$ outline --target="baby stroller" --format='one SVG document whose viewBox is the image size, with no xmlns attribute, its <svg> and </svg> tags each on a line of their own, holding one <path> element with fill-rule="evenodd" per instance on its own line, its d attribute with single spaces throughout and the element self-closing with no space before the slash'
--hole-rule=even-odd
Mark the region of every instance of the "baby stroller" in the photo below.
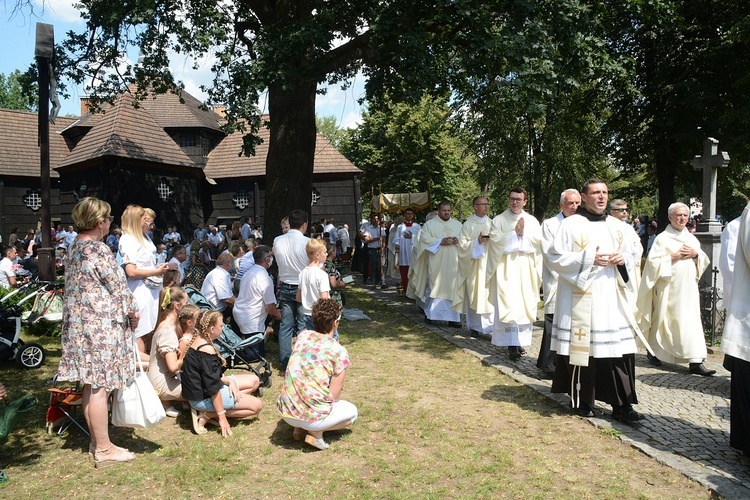
<svg viewBox="0 0 750 500">
<path fill-rule="evenodd" d="M 214 344 L 222 357 L 226 360 L 226 369 L 239 368 L 248 370 L 258 376 L 260 383 L 257 395 L 262 396 L 265 388 L 272 387 L 272 372 L 270 364 L 264 357 L 263 334 L 260 333 L 244 339 L 235 333 L 229 325 L 225 323 L 220 337 L 215 340 Z M 202 310 L 214 310 L 215 308 L 202 294 L 191 286 L 184 287 L 190 301 Z"/>
<path fill-rule="evenodd" d="M 26 343 L 20 338 L 22 323 L 30 324 L 46 318 L 48 306 L 52 299 L 47 300 L 48 295 L 55 296 L 61 294 L 62 283 L 54 282 L 31 281 L 12 291 L 0 300 L 0 360 L 9 360 L 14 359 L 23 368 L 32 369 L 41 367 L 46 357 L 46 352 L 40 344 L 34 343 Z M 37 300 L 34 310 L 30 313 L 24 313 L 23 304 L 35 298 L 45 297 L 45 300 Z M 16 304 L 8 305 L 8 299 L 17 295 L 23 297 Z M 48 320 L 56 323 L 62 319 L 56 316 Z"/>
</svg>

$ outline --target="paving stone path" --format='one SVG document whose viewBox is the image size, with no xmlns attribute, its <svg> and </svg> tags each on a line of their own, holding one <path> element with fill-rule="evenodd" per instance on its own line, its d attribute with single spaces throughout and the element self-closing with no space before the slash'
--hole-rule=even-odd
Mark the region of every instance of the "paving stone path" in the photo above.
<svg viewBox="0 0 750 500">
<path fill-rule="evenodd" d="M 718 372 L 714 377 L 705 377 L 689 374 L 685 365 L 665 364 L 658 368 L 649 365 L 644 351 L 636 359 L 636 387 L 639 403 L 636 408 L 648 418 L 633 427 L 614 421 L 609 406 L 597 405 L 596 417 L 588 419 L 594 426 L 606 428 L 614 428 L 621 432 L 621 439 L 659 461 L 678 470 L 724 498 L 750 498 L 750 460 L 729 446 L 729 409 L 730 375 L 721 365 L 716 356 L 705 364 Z M 414 302 L 399 296 L 395 286 L 384 290 L 366 287 L 368 292 L 412 321 L 429 329 L 469 353 L 481 359 L 484 364 L 494 367 L 568 408 L 570 403 L 567 396 L 550 393 L 551 381 L 540 378 L 543 374 L 535 365 L 542 333 L 542 322 L 538 321 L 534 328 L 534 343 L 520 360 L 511 363 L 506 348 L 494 346 L 489 342 L 489 337 L 480 339 L 471 338 L 465 328 L 456 328 L 438 324 L 425 324 L 423 315 Z"/>
</svg>

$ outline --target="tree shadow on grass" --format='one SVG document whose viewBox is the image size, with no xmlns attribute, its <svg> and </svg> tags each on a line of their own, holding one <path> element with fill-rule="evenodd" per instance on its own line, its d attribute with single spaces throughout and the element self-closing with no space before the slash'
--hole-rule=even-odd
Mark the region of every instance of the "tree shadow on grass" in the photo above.
<svg viewBox="0 0 750 500">
<path fill-rule="evenodd" d="M 490 387 L 484 390 L 481 397 L 486 400 L 502 403 L 514 404 L 523 410 L 532 411 L 543 417 L 561 416 L 570 415 L 570 411 L 540 394 L 523 385 L 515 386 L 511 386 L 498 384 Z"/>
</svg>

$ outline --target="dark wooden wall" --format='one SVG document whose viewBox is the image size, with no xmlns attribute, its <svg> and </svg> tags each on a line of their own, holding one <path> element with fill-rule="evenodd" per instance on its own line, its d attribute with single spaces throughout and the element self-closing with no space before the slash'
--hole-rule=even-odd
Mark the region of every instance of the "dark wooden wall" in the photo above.
<svg viewBox="0 0 750 500">
<path fill-rule="evenodd" d="M 2 237 L 2 241 L 7 243 L 11 229 L 15 226 L 19 227 L 18 237 L 22 239 L 30 229 L 36 229 L 41 216 L 41 211 L 28 208 L 24 202 L 24 196 L 32 189 L 40 190 L 40 180 L 36 178 L 19 178 L 5 177 L 0 180 L 0 233 Z M 68 219 L 61 220 L 59 197 L 59 179 L 51 178 L 51 217 L 54 224 L 61 222 L 70 223 Z"/>
</svg>

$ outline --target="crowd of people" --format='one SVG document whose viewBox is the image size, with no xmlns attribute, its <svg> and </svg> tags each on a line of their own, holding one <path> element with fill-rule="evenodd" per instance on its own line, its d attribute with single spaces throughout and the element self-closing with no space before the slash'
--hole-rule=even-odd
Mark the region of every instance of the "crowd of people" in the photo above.
<svg viewBox="0 0 750 500">
<path fill-rule="evenodd" d="M 262 401 L 254 395 L 261 384 L 257 374 L 224 374 L 226 362 L 214 344 L 229 321 L 241 337 L 273 333 L 271 321 L 279 321 L 280 366 L 286 379 L 277 406 L 280 417 L 293 427 L 293 437 L 319 449 L 328 449 L 322 432 L 350 426 L 357 418 L 356 406 L 341 399 L 345 371 L 351 364 L 346 349 L 338 342 L 338 325 L 344 308 L 331 291 L 346 288 L 337 270 L 325 266 L 337 252 L 337 247 L 316 235 L 306 237 L 308 213 L 295 209 L 288 218 L 289 230 L 275 240 L 273 247 L 259 244 L 260 236 L 244 223 L 236 234 L 251 235 L 243 242 L 222 247 L 210 240 L 217 228 L 196 228 L 195 239 L 208 245 L 208 261 L 200 287 L 187 282 L 194 264 L 173 226 L 162 238 L 169 251 L 162 259 L 153 238 L 156 214 L 148 208 L 130 204 L 121 216 L 122 226 L 114 247 L 106 241 L 114 219 L 109 203 L 87 196 L 74 207 L 72 216 L 78 232 L 66 248 L 61 360 L 58 369 L 58 380 L 78 381 L 83 387 L 83 414 L 91 432 L 89 455 L 97 468 L 134 460 L 135 454 L 110 442 L 108 430 L 108 397 L 113 390 L 126 388 L 138 364 L 146 367 L 150 381 L 170 418 L 180 416 L 180 406 L 189 409 L 195 433 L 206 434 L 209 423 L 219 427 L 224 437 L 233 434 L 227 418 L 243 419 L 257 416 L 263 408 Z M 213 306 L 202 310 L 189 302 L 186 286 L 199 293 Z M 268 271 L 276 256 L 279 262 L 278 288 Z"/>
<path fill-rule="evenodd" d="M 423 310 L 425 321 L 461 327 L 463 317 L 472 337 L 487 337 L 492 344 L 507 347 L 510 360 L 522 359 L 531 341 L 542 289 L 545 325 L 537 365 L 552 382 L 552 392 L 569 393 L 572 409 L 582 416 L 594 416 L 597 400 L 611 405 L 613 418 L 632 425 L 645 417 L 636 410 L 635 354 L 645 346 L 651 364 L 688 363 L 688 373 L 709 377 L 716 372 L 703 365 L 707 355 L 701 324 L 697 283 L 710 261 L 689 229 L 690 209 L 680 202 L 669 206 L 669 225 L 644 246 L 637 219 L 631 222 L 625 200 L 610 200 L 607 183 L 593 178 L 580 189 L 567 189 L 560 194 L 560 213 L 540 223 L 524 209 L 529 199 L 520 186 L 508 192 L 508 209 L 491 219 L 488 198 L 478 195 L 473 201 L 474 213 L 462 223 L 452 217 L 452 204 L 444 201 L 419 224 L 410 208 L 388 228 L 375 213 L 359 229 L 352 249 L 346 225 L 336 227 L 334 220 L 309 225 L 307 212 L 295 209 L 280 223 L 284 233 L 265 246 L 249 219 L 229 231 L 236 239 L 199 224 L 188 249 L 173 226 L 161 239 L 166 255 L 154 243 L 154 211 L 131 204 L 122 215 L 122 227 L 114 232 L 110 204 L 94 198 L 83 198 L 72 211 L 76 230 L 64 250 L 65 286 L 62 349 L 58 380 L 80 381 L 84 389 L 83 412 L 91 431 L 90 456 L 97 467 L 134 460 L 135 454 L 110 442 L 107 427 L 109 392 L 126 387 L 138 362 L 144 365 L 168 416 L 175 417 L 188 407 L 196 434 L 206 434 L 209 423 L 219 427 L 223 436 L 232 435 L 227 418 L 251 418 L 261 413 L 263 402 L 253 395 L 261 384 L 256 374 L 224 375 L 225 361 L 214 345 L 227 321 L 241 337 L 276 334 L 279 346 L 279 366 L 285 378 L 276 410 L 293 429 L 292 436 L 320 450 L 328 448 L 322 432 L 349 427 L 357 418 L 357 407 L 341 398 L 345 370 L 352 364 L 338 332 L 346 284 L 332 262 L 344 255 L 359 257 L 364 281 L 381 287 L 391 266 L 404 291 Z M 726 365 L 732 372 L 732 445 L 750 453 L 749 331 L 747 304 L 740 296 L 747 285 L 750 216 L 747 209 L 722 241 L 732 268 L 726 272 L 728 316 L 725 338 Z M 189 302 L 185 287 L 194 287 L 213 307 L 203 311 Z M 12 245 L 0 263 L 0 275 L 17 248 Z M 275 260 L 278 270 L 275 278 L 268 273 Z"/>
<path fill-rule="evenodd" d="M 687 364 L 687 373 L 706 377 L 716 374 L 704 364 L 708 354 L 700 314 L 698 281 L 711 262 L 693 233 L 695 221 L 687 204 L 673 203 L 668 210 L 669 225 L 658 235 L 656 223 L 631 218 L 626 200 L 610 200 L 606 181 L 590 179 L 581 190 L 567 189 L 560 194 L 560 213 L 540 223 L 526 211 L 527 191 L 519 187 L 508 192 L 508 209 L 493 218 L 488 217 L 489 199 L 480 195 L 473 200 L 474 213 L 462 223 L 451 217 L 451 203 L 445 202 L 427 216 L 423 226 L 413 222 L 413 213 L 404 213 L 405 223 L 391 230 L 398 250 L 398 263 L 403 266 L 401 283 L 408 297 L 416 301 L 427 323 L 438 321 L 460 328 L 462 316 L 472 337 L 487 336 L 491 344 L 507 347 L 510 360 L 519 360 L 530 345 L 542 289 L 544 325 L 537 365 L 544 377 L 552 378 L 552 392 L 570 394 L 572 408 L 581 416 L 594 416 L 597 400 L 611 405 L 613 418 L 632 425 L 645 417 L 633 408 L 638 403 L 635 387 L 635 354 L 645 346 L 650 364 L 660 367 L 663 362 Z M 733 395 L 732 411 L 748 428 L 750 423 L 746 381 L 736 393 L 746 399 L 739 406 Z M 729 224 L 724 248 L 736 246 L 739 220 Z M 362 233 L 367 244 L 379 219 L 373 215 Z M 741 301 L 727 285 L 724 304 Z M 744 347 L 730 351 L 749 358 L 746 338 L 739 336 Z M 733 378 L 745 368 L 732 358 Z M 739 315 L 736 324 L 747 327 L 747 315 Z M 726 282 L 731 286 L 731 271 L 722 270 Z M 386 234 L 381 234 L 381 248 L 385 247 Z M 745 441 L 736 447 L 748 450 Z"/>
</svg>

